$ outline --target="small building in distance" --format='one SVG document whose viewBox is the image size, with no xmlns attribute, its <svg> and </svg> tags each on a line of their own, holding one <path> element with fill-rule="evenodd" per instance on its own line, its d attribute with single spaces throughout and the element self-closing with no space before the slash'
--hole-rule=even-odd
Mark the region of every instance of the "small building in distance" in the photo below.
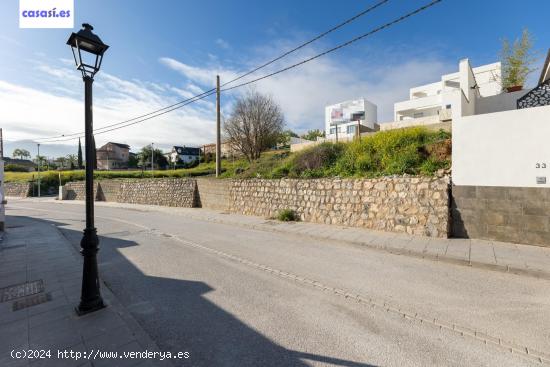
<svg viewBox="0 0 550 367">
<path fill-rule="evenodd" d="M 221 155 L 226 158 L 228 157 L 232 157 L 239 156 L 240 154 L 241 153 L 234 149 L 228 141 L 222 141 L 221 146 Z M 214 143 L 210 144 L 206 144 L 202 146 L 201 151 L 202 149 L 202 154 L 206 156 L 210 154 L 215 156 L 216 152 L 216 145 L 217 144 Z"/>
<path fill-rule="evenodd" d="M 36 171 L 37 165 L 33 161 L 25 159 L 19 159 L 15 158 L 3 157 L 2 159 L 4 162 L 5 168 L 9 168 L 5 171 L 8 171 L 10 167 L 6 167 L 9 165 L 13 165 L 26 168 L 29 172 Z"/>
<path fill-rule="evenodd" d="M 200 148 L 180 146 L 173 146 L 171 152 L 166 155 L 170 163 L 177 165 L 178 163 L 189 164 L 200 159 L 200 154 L 201 150 Z"/>
<path fill-rule="evenodd" d="M 331 105 L 325 107 L 325 127 L 326 139 L 332 140 L 338 138 L 349 139 L 361 133 L 378 131 L 377 116 L 377 106 L 368 100 L 362 98 L 360 99 L 347 101 Z"/>
<path fill-rule="evenodd" d="M 96 150 L 97 168 L 99 170 L 106 170 L 127 169 L 130 155 L 130 149 L 129 145 L 119 143 L 109 142 Z"/>
</svg>

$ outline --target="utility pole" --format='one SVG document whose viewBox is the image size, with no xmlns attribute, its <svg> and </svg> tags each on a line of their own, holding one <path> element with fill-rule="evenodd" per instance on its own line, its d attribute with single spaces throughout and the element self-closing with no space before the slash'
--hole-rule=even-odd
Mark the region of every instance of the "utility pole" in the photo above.
<svg viewBox="0 0 550 367">
<path fill-rule="evenodd" d="M 38 197 L 41 197 L 41 191 L 40 193 L 41 187 L 40 189 L 41 184 L 40 175 L 40 167 L 41 163 L 40 152 L 40 143 L 37 144 L 38 150 L 37 160 L 38 162 Z"/>
<path fill-rule="evenodd" d="M 221 127 L 220 98 L 220 78 L 218 74 L 216 77 L 216 136 L 216 177 L 218 177 L 221 173 Z"/>
<path fill-rule="evenodd" d="M 154 145 L 155 144 L 151 143 L 151 169 L 152 177 L 154 177 L 154 171 L 153 173 L 154 165 Z"/>
<path fill-rule="evenodd" d="M 3 146 L 3 135 L 2 128 L 0 128 L 0 158 L 3 159 L 4 157 L 3 151 L 4 153 Z"/>
</svg>

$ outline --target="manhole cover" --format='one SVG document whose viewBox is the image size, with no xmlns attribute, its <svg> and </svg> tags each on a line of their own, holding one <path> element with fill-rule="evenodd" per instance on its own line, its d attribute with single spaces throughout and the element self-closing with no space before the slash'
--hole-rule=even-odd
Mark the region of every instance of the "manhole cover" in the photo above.
<svg viewBox="0 0 550 367">
<path fill-rule="evenodd" d="M 24 283 L 3 288 L 0 289 L 0 302 L 4 302 L 12 300 L 18 298 L 40 293 L 44 291 L 44 284 L 42 279 L 35 281 Z"/>
<path fill-rule="evenodd" d="M 37 294 L 20 299 L 13 302 L 13 306 L 12 311 L 16 311 L 29 307 L 47 302 L 52 300 L 51 294 L 49 293 L 39 293 L 41 294 Z"/>
</svg>

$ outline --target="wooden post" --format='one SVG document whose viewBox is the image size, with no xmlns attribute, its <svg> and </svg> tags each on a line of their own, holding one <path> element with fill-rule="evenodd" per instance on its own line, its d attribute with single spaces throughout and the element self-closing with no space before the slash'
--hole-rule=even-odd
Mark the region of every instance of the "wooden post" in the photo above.
<svg viewBox="0 0 550 367">
<path fill-rule="evenodd" d="M 220 101 L 220 79 L 218 74 L 216 77 L 216 136 L 216 178 L 221 174 L 221 124 Z"/>
</svg>

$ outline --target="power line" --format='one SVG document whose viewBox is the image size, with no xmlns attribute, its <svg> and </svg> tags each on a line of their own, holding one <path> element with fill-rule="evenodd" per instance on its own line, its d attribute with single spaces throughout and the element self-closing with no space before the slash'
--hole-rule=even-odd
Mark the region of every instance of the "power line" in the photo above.
<svg viewBox="0 0 550 367">
<path fill-rule="evenodd" d="M 222 87 L 227 85 L 233 82 L 241 79 L 281 59 L 298 50 L 303 48 L 308 45 L 342 27 L 352 22 L 362 16 L 374 10 L 380 6 L 388 2 L 390 0 L 382 0 L 363 11 L 339 24 L 304 43 L 286 52 L 280 56 L 265 63 L 255 68 L 250 71 L 235 78 L 221 85 Z"/>
<path fill-rule="evenodd" d="M 173 104 L 151 112 L 126 120 L 117 123 L 111 124 L 99 128 L 93 129 L 96 131 L 106 129 L 115 126 L 121 125 L 141 118 L 146 117 L 170 108 L 180 105 L 211 92 L 215 91 L 215 88 L 214 88 L 207 91 L 184 100 L 178 102 Z M 64 134 L 47 138 L 39 138 L 34 140 L 48 140 L 52 139 L 65 138 L 84 134 L 84 132 L 80 132 L 78 133 Z M 72 140 L 71 138 L 66 140 Z"/>
<path fill-rule="evenodd" d="M 163 115 L 172 111 L 183 107 L 187 105 L 203 99 L 212 95 L 215 94 L 215 90 L 208 93 L 209 94 L 205 94 L 192 100 L 187 100 L 187 103 L 177 105 L 172 108 L 148 117 L 143 118 L 126 124 L 122 126 L 112 127 L 109 129 L 94 133 L 94 136 L 97 135 L 116 130 L 123 128 L 140 123 L 159 116 Z M 73 137 L 68 138 L 66 137 L 62 139 L 57 139 L 48 141 L 47 143 L 67 141 L 76 139 L 83 136 L 79 136 Z M 131 119 L 127 121 L 132 121 Z"/>
<path fill-rule="evenodd" d="M 261 77 L 233 86 L 220 90 L 227 91 L 248 85 L 281 73 L 301 65 L 338 50 L 389 27 L 390 27 L 429 8 L 443 0 L 435 0 L 427 4 L 396 19 L 348 41 L 307 59 Z M 100 128 L 97 130 L 108 129 L 95 134 L 97 135 L 129 126 L 154 118 L 207 97 L 215 93 L 215 88 L 208 91 L 172 105 L 144 115 L 118 123 Z M 78 137 L 73 137 L 66 139 L 60 139 L 48 141 L 46 143 L 61 141 L 66 141 L 75 139 Z M 132 122 L 122 126 L 118 126 L 127 122 Z M 163 110 L 165 112 L 156 113 Z M 241 79 L 240 77 L 233 80 Z M 114 128 L 106 129 L 110 127 Z M 112 127 L 116 125 L 117 127 Z M 68 137 L 64 135 L 63 137 Z"/>
<path fill-rule="evenodd" d="M 344 43 L 334 47 L 314 56 L 279 70 L 255 79 L 236 85 L 221 90 L 223 91 L 227 91 L 244 86 L 248 85 L 281 73 L 311 61 L 347 46 L 353 43 L 378 32 L 419 13 L 429 8 L 442 1 L 443 0 L 435 0 L 423 6 L 394 20 L 350 40 Z"/>
<path fill-rule="evenodd" d="M 273 63 L 318 40 L 331 33 L 348 24 L 365 15 L 391 0 L 381 0 L 363 11 L 344 21 L 304 43 L 265 63 L 221 85 L 222 87 L 241 79 Z M 156 113 L 176 106 L 187 102 L 190 100 L 216 90 L 214 88 L 190 98 L 140 116 L 135 117 L 131 119 L 108 125 L 96 129 L 93 131 L 97 131 L 120 125 L 152 115 Z M 54 139 L 58 139 L 72 137 L 83 134 L 85 132 L 80 132 L 78 133 L 64 134 L 56 136 L 34 139 L 42 141 Z M 66 141 L 64 140 L 52 140 L 55 141 Z"/>
</svg>

